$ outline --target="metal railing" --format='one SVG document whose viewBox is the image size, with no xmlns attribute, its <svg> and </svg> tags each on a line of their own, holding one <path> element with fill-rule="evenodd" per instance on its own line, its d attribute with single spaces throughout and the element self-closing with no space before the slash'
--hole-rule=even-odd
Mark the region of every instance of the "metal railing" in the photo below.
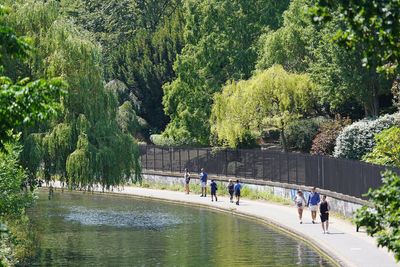
<svg viewBox="0 0 400 267">
<path fill-rule="evenodd" d="M 201 148 L 168 147 L 140 145 L 141 164 L 144 171 L 149 170 L 175 172 L 182 172 L 186 167 L 191 172 L 199 172 L 202 167 L 210 174 L 220 176 L 226 176 L 242 178 L 248 178 L 301 185 L 312 186 L 355 197 L 362 198 L 369 188 L 378 188 L 381 184 L 381 173 L 386 167 L 353 160 L 339 159 L 325 156 L 254 149 L 223 149 Z M 399 174 L 400 170 L 395 168 L 390 168 Z"/>
</svg>

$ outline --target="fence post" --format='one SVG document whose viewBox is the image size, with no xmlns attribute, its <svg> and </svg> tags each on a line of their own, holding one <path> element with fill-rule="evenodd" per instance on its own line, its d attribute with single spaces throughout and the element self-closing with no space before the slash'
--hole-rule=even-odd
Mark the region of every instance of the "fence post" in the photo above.
<svg viewBox="0 0 400 267">
<path fill-rule="evenodd" d="M 225 149 L 225 175 L 227 178 L 228 174 L 228 151 L 229 150 Z"/>
<path fill-rule="evenodd" d="M 161 162 L 162 162 L 161 166 L 161 170 L 164 171 L 164 148 L 161 148 L 161 153 L 162 151 L 161 156 Z"/>
<path fill-rule="evenodd" d="M 179 146 L 178 151 L 179 155 L 178 153 L 179 156 L 179 172 L 182 172 L 181 157 L 181 149 Z"/>
<path fill-rule="evenodd" d="M 153 169 L 156 170 L 156 161 L 155 150 L 155 146 L 153 146 Z"/>
<path fill-rule="evenodd" d="M 187 151 L 188 157 L 188 163 L 190 164 L 190 151 L 188 147 Z M 188 165 L 190 166 L 192 165 Z"/>
<path fill-rule="evenodd" d="M 196 148 L 197 152 L 197 161 L 196 159 L 197 163 L 197 168 L 199 172 L 201 168 L 200 166 L 199 153 L 199 148 Z"/>
<path fill-rule="evenodd" d="M 148 167 L 148 158 L 147 160 L 148 155 L 147 157 L 148 151 L 148 147 L 146 146 L 145 161 L 145 167 L 146 165 L 145 169 L 149 168 Z"/>
<path fill-rule="evenodd" d="M 237 176 L 237 164 L 239 157 L 239 152 L 240 151 L 236 150 L 236 155 L 237 153 L 236 157 L 237 156 L 235 160 L 235 172 L 234 173 L 236 178 Z"/>
<path fill-rule="evenodd" d="M 265 154 L 263 150 L 261 150 L 261 153 L 260 151 L 262 158 L 262 180 L 265 180 Z"/>
<path fill-rule="evenodd" d="M 322 186 L 325 190 L 325 172 L 324 163 L 324 159 L 325 158 L 321 157 L 321 170 L 322 178 L 321 176 L 322 180 Z"/>
<path fill-rule="evenodd" d="M 278 172 L 279 178 L 279 182 L 282 182 L 281 169 L 281 154 L 282 153 L 278 152 L 278 169 L 279 167 Z"/>
<path fill-rule="evenodd" d="M 170 171 L 172 172 L 173 171 L 172 158 L 173 149 L 171 146 L 169 149 L 170 163 Z"/>
<path fill-rule="evenodd" d="M 290 183 L 290 165 L 289 163 L 290 157 L 288 152 L 284 152 L 286 153 L 287 162 L 286 166 L 287 170 L 287 183 Z"/>
<path fill-rule="evenodd" d="M 243 163 L 244 167 L 244 178 L 246 178 L 247 170 L 247 162 L 246 158 L 245 153 L 242 153 L 243 152 L 245 151 L 243 150 L 241 150 L 241 153 L 243 154 L 243 161 L 244 165 Z"/>
<path fill-rule="evenodd" d="M 296 154 L 296 158 L 294 159 L 296 159 L 295 168 L 295 172 L 296 178 L 295 176 L 297 186 L 299 184 L 298 177 L 298 157 Z"/>
</svg>

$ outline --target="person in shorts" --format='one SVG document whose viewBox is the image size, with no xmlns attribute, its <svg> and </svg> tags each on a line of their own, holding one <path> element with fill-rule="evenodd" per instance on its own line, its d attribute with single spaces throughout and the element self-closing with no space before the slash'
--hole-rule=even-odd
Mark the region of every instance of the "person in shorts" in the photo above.
<svg viewBox="0 0 400 267">
<path fill-rule="evenodd" d="M 323 231 L 324 235 L 325 233 L 329 234 L 328 228 L 329 226 L 329 216 L 330 206 L 326 199 L 326 198 L 325 194 L 322 198 L 322 202 L 321 202 L 319 207 L 320 213 L 320 217 Z"/>
<path fill-rule="evenodd" d="M 241 191 L 242 185 L 241 185 L 239 180 L 237 180 L 235 185 L 234 186 L 234 192 L 236 199 L 236 205 L 240 205 L 239 204 L 241 193 Z"/>
<path fill-rule="evenodd" d="M 298 190 L 297 193 L 296 197 L 294 198 L 294 202 L 298 212 L 299 220 L 300 224 L 302 224 L 303 223 L 302 218 L 303 210 L 306 204 L 306 202 L 304 198 L 303 194 L 301 190 Z"/>
<path fill-rule="evenodd" d="M 230 202 L 233 203 L 234 188 L 234 184 L 232 180 L 233 179 L 229 179 L 229 183 L 228 183 L 227 187 L 230 197 Z"/>
<path fill-rule="evenodd" d="M 208 175 L 204 170 L 204 168 L 201 168 L 201 173 L 199 175 L 200 182 L 201 188 L 201 196 L 199 197 L 206 197 L 207 187 L 207 179 Z"/>
<path fill-rule="evenodd" d="M 308 199 L 307 207 L 308 205 L 309 207 L 311 212 L 312 222 L 314 224 L 316 220 L 317 211 L 318 209 L 318 205 L 320 202 L 320 196 L 318 192 L 316 192 L 316 187 L 313 187 L 311 191 L 311 193 Z"/>
<path fill-rule="evenodd" d="M 217 185 L 215 181 L 213 180 L 212 179 L 210 184 L 211 194 L 211 200 L 214 201 L 214 197 L 215 197 L 215 201 L 217 201 L 217 197 L 216 193 L 218 189 L 217 190 Z"/>
<path fill-rule="evenodd" d="M 185 168 L 184 171 L 185 186 L 185 190 L 186 194 L 189 194 L 190 190 L 189 190 L 190 174 L 187 168 Z"/>
</svg>

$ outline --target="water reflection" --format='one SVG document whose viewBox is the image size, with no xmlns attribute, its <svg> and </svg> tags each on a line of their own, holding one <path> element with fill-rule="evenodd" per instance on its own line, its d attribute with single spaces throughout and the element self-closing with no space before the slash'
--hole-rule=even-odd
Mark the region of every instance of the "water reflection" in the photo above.
<svg viewBox="0 0 400 267">
<path fill-rule="evenodd" d="M 29 211 L 29 215 L 39 232 L 39 248 L 36 258 L 29 265 L 38 266 L 205 266 L 330 266 L 329 262 L 303 243 L 272 229 L 246 219 L 239 218 L 230 214 L 212 212 L 206 209 L 196 208 L 125 197 L 56 192 L 53 200 L 48 201 L 45 193 L 41 193 L 37 206 Z"/>
<path fill-rule="evenodd" d="M 103 225 L 117 227 L 146 228 L 147 229 L 158 230 L 162 228 L 180 224 L 183 223 L 181 219 L 168 213 L 152 211 L 142 211 L 130 212 L 96 209 L 90 209 L 80 206 L 69 207 L 69 212 L 64 217 L 65 220 L 80 223 L 84 225 L 98 226 Z"/>
</svg>

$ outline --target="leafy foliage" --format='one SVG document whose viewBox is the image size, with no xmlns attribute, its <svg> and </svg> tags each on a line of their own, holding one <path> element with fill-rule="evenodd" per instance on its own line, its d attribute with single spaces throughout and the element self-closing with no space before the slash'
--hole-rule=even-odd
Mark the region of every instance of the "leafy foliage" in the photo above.
<svg viewBox="0 0 400 267">
<path fill-rule="evenodd" d="M 368 235 L 376 237 L 379 246 L 388 248 L 388 250 L 393 252 L 397 261 L 400 261 L 400 245 L 398 241 L 400 237 L 400 176 L 390 171 L 386 171 L 383 175 L 382 181 L 383 185 L 379 188 L 375 190 L 371 190 L 367 193 L 370 202 L 373 206 L 373 210 L 372 210 L 365 206 L 356 211 L 356 223 L 360 226 L 365 226 Z"/>
<path fill-rule="evenodd" d="M 366 116 L 378 116 L 380 111 L 379 96 L 390 94 L 390 81 L 385 77 L 376 73 L 375 69 L 366 70 L 361 64 L 362 54 L 364 47 L 357 44 L 351 52 L 330 42 L 335 32 L 342 27 L 338 19 L 334 19 L 320 27 L 314 25 L 308 11 L 314 3 L 309 0 L 293 0 L 285 13 L 283 26 L 275 31 L 270 31 L 262 35 L 260 42 L 259 56 L 257 68 L 262 70 L 270 67 L 275 64 L 282 64 L 286 70 L 296 72 L 307 72 L 317 86 L 319 95 L 322 112 L 332 115 L 339 113 L 343 116 L 349 116 L 354 119 L 362 118 L 364 112 Z"/>
<path fill-rule="evenodd" d="M 13 5 L 15 17 L 23 17 L 24 13 L 29 13 L 28 20 L 18 21 L 18 30 L 31 37 L 36 47 L 38 56 L 34 58 L 31 72 L 41 75 L 62 76 L 68 83 L 68 95 L 63 99 L 62 104 L 63 115 L 37 129 L 38 133 L 42 133 L 43 137 L 37 140 L 36 145 L 41 146 L 44 175 L 47 180 L 56 176 L 72 187 L 87 187 L 99 182 L 106 189 L 113 185 L 121 184 L 131 178 L 132 173 L 134 181 L 140 178 L 140 171 L 137 148 L 130 132 L 137 130 L 132 124 L 138 122 L 131 119 L 133 110 L 121 110 L 119 118 L 117 114 L 118 100 L 115 91 L 105 89 L 103 81 L 103 73 L 101 51 L 99 44 L 93 41 L 89 33 L 77 26 L 63 15 L 64 9 L 57 1 L 29 1 L 22 5 Z M 121 123 L 118 125 L 117 116 Z M 124 125 L 123 121 L 129 124 Z"/>
<path fill-rule="evenodd" d="M 277 28 L 281 14 L 286 7 L 289 1 L 282 1 L 276 2 L 267 0 L 247 1 L 242 0 L 228 1 L 196 1 L 188 0 L 186 4 L 186 23 L 184 33 L 186 44 L 174 65 L 177 78 L 164 86 L 164 95 L 163 99 L 164 111 L 171 119 L 164 133 L 165 136 L 176 140 L 190 140 L 194 143 L 205 145 L 209 143 L 210 129 L 209 121 L 214 93 L 219 92 L 223 84 L 230 79 L 245 79 L 250 76 L 255 64 L 257 55 L 255 48 L 260 33 L 267 27 Z"/>
<path fill-rule="evenodd" d="M 309 152 L 311 148 L 313 139 L 317 135 L 318 131 L 320 125 L 324 123 L 325 119 L 320 117 L 308 119 L 301 119 L 290 122 L 285 128 L 285 131 L 287 146 L 290 150 L 291 149 L 304 152 Z"/>
<path fill-rule="evenodd" d="M 223 145 L 234 147 L 238 146 L 249 135 L 255 138 L 261 137 L 262 133 L 269 129 L 278 129 L 281 133 L 282 140 L 285 149 L 287 149 L 287 144 L 285 134 L 285 128 L 291 122 L 299 118 L 310 110 L 314 100 L 314 86 L 307 75 L 291 74 L 287 72 L 280 66 L 273 66 L 272 68 L 254 75 L 251 79 L 228 83 L 224 88 L 222 92 L 215 95 L 211 119 L 212 131 Z"/>
<path fill-rule="evenodd" d="M 380 117 L 376 119 L 364 119 L 360 121 L 354 123 L 344 128 L 337 138 L 334 153 L 335 157 L 351 159 L 361 159 L 366 153 L 371 152 L 375 144 L 374 135 L 390 127 L 399 122 L 399 114 L 392 115 L 387 115 Z"/>
<path fill-rule="evenodd" d="M 10 215 L 21 214 L 24 210 L 24 208 L 30 205 L 33 200 L 33 195 L 29 192 L 21 192 L 21 186 L 27 177 L 24 169 L 20 166 L 18 161 L 21 148 L 22 147 L 14 142 L 4 143 L 4 151 L 0 151 L 0 190 L 3 194 L 0 194 L 0 218 L 6 215 Z"/>
<path fill-rule="evenodd" d="M 345 126 L 351 124 L 351 119 L 343 119 L 337 118 L 334 120 L 325 122 L 321 124 L 318 130 L 318 133 L 312 141 L 312 145 L 310 153 L 320 155 L 332 155 L 335 147 L 336 140 L 338 136 L 342 131 Z"/>
<path fill-rule="evenodd" d="M 364 154 L 363 160 L 369 162 L 382 165 L 390 166 L 394 166 L 400 168 L 400 142 L 399 144 L 400 136 L 400 127 L 396 126 L 387 129 L 375 135 L 375 141 L 376 145 L 374 147 L 372 151 L 365 155 Z"/>
<path fill-rule="evenodd" d="M 390 73 L 397 72 L 399 67 L 399 63 L 400 53 L 398 45 L 400 42 L 400 37 L 397 32 L 400 26 L 400 2 L 396 0 L 365 0 L 361 1 L 349 0 L 340 0 L 334 1 L 322 0 L 318 0 L 313 11 L 314 21 L 330 21 L 338 12 L 340 21 L 346 28 L 337 31 L 335 39 L 337 42 L 348 47 L 352 48 L 360 43 L 364 44 L 366 48 L 364 51 L 363 64 L 367 66 L 373 67 L 372 62 L 378 57 L 378 62 L 377 69 L 381 71 L 385 70 Z"/>
</svg>

